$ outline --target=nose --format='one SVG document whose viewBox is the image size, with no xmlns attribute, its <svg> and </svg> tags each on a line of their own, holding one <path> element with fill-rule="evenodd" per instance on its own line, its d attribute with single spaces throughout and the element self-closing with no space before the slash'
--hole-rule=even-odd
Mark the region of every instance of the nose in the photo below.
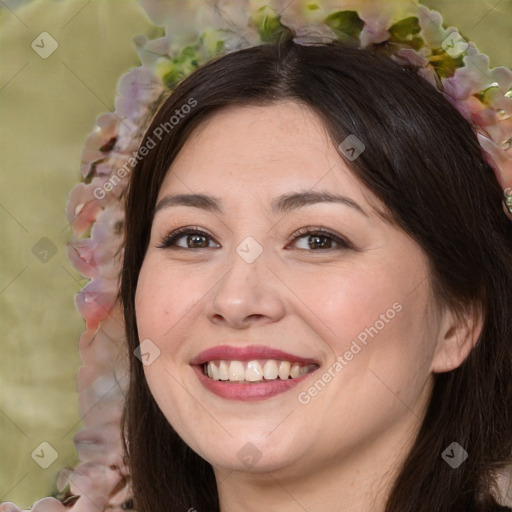
<svg viewBox="0 0 512 512">
<path fill-rule="evenodd" d="M 209 296 L 207 307 L 208 318 L 212 323 L 236 329 L 244 329 L 254 324 L 264 324 L 278 321 L 285 315 L 285 306 L 282 285 L 267 267 L 264 252 L 255 261 L 247 262 L 238 254 L 234 252 L 229 259 L 228 268 L 223 267 L 224 275 Z"/>
</svg>

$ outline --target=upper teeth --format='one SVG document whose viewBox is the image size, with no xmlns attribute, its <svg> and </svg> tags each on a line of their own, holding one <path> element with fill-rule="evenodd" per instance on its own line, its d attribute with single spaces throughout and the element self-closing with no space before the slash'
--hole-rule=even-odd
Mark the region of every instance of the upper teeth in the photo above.
<svg viewBox="0 0 512 512">
<path fill-rule="evenodd" d="M 288 361 L 267 360 L 235 361 L 216 360 L 203 364 L 204 371 L 212 380 L 235 381 L 247 381 L 252 382 L 266 380 L 274 380 L 278 378 L 284 380 L 296 378 L 307 373 L 317 366 L 308 364 L 296 363 L 292 363 Z"/>
</svg>

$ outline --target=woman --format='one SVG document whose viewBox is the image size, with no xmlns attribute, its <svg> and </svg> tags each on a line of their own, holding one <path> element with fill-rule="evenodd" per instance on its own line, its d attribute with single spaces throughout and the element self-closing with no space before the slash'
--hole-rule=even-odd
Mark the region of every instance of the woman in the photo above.
<svg viewBox="0 0 512 512">
<path fill-rule="evenodd" d="M 288 36 L 275 43 L 234 52 L 206 64 L 183 81 L 158 109 L 140 146 L 150 148 L 134 169 L 127 198 L 125 249 L 121 288 L 129 348 L 143 360 L 132 357 L 125 420 L 129 458 L 137 511 L 325 510 L 405 512 L 511 510 L 500 506 L 496 485 L 501 467 L 511 463 L 512 443 L 512 324 L 512 225 L 502 211 L 502 193 L 471 126 L 445 98 L 410 66 L 401 66 L 385 55 L 385 45 L 363 50 L 344 43 L 299 45 Z"/>
</svg>

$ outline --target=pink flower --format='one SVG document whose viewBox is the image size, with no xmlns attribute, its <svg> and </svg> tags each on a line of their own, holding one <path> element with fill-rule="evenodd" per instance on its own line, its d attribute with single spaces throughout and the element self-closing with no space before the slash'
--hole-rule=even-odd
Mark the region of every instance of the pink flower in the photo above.
<svg viewBox="0 0 512 512">
<path fill-rule="evenodd" d="M 315 26 L 311 26 L 297 27 L 295 31 L 296 36 L 293 40 L 299 44 L 305 45 L 313 43 L 321 42 L 326 43 L 333 41 L 337 38 L 335 33 L 328 27 L 324 25 L 319 25 Z"/>
<path fill-rule="evenodd" d="M 510 88 L 512 84 L 512 71 L 502 67 L 489 69 L 489 56 L 480 53 L 474 44 L 470 42 L 466 50 L 467 55 L 463 56 L 464 67 L 458 68 L 452 76 L 443 80 L 444 91 L 455 99 L 466 99 L 470 96 L 485 89 L 494 84 L 498 85 L 493 95 L 493 104 L 501 100 L 502 106 L 512 114 L 512 100 L 504 96 Z"/>
<path fill-rule="evenodd" d="M 432 86 L 438 88 L 437 83 L 436 76 L 437 76 L 434 70 L 430 67 L 426 67 L 418 70 L 417 73 L 419 75 L 430 83 Z"/>
<path fill-rule="evenodd" d="M 0 512 L 27 512 L 29 511 L 24 511 L 16 506 L 14 503 L 10 502 L 2 502 L 4 503 L 0 503 Z"/>
<path fill-rule="evenodd" d="M 95 372 L 94 379 L 100 376 L 107 376 L 110 372 L 114 378 L 114 365 L 117 359 L 122 356 L 121 350 L 124 354 L 124 347 L 120 338 L 112 338 L 106 334 L 101 327 L 95 331 L 89 329 L 83 332 L 79 341 L 79 351 L 84 365 L 79 371 L 85 370 L 89 372 Z M 82 382 L 83 375 L 79 375 L 79 393 L 87 386 L 91 385 L 91 381 Z M 105 372 L 108 367 L 109 372 Z"/>
<path fill-rule="evenodd" d="M 512 143 L 512 117 L 510 117 L 501 120 L 495 124 L 492 124 L 484 126 L 491 139 L 497 144 L 507 150 L 511 147 Z"/>
<path fill-rule="evenodd" d="M 489 163 L 495 172 L 497 180 L 503 189 L 512 188 L 512 151 L 506 151 L 500 147 L 493 141 L 478 132 L 477 136 L 483 149 Z"/>
<path fill-rule="evenodd" d="M 129 483 L 130 482 L 126 482 L 125 486 L 116 494 L 111 498 L 109 503 L 110 507 L 109 512 L 126 512 L 126 508 L 123 508 L 123 504 L 129 502 L 133 495 L 133 492 Z"/>
<path fill-rule="evenodd" d="M 369 17 L 363 20 L 365 24 L 361 32 L 359 37 L 361 45 L 363 48 L 373 44 L 377 44 L 386 40 L 389 36 L 389 19 L 381 16 L 374 17 Z"/>
<path fill-rule="evenodd" d="M 442 81 L 445 93 L 457 100 L 465 100 L 475 93 L 483 89 L 488 81 L 480 71 L 473 68 L 467 68 L 458 68 L 452 76 L 448 78 L 444 78 Z"/>
<path fill-rule="evenodd" d="M 85 277 L 96 278 L 100 276 L 106 279 L 116 279 L 121 269 L 122 263 L 122 252 L 120 248 L 122 241 L 121 229 L 124 219 L 124 213 L 119 207 L 111 206 L 99 212 L 91 230 L 91 237 L 71 241 L 68 247 L 67 254 L 74 267 Z"/>
<path fill-rule="evenodd" d="M 104 509 L 108 502 L 110 497 L 122 481 L 123 478 L 119 471 L 102 465 L 91 462 L 87 462 L 78 465 L 68 476 L 68 481 L 71 493 L 80 497 L 72 508 L 73 512 L 96 512 Z"/>
<path fill-rule="evenodd" d="M 497 81 L 493 83 L 493 86 L 486 90 L 484 94 L 484 102 L 495 110 L 497 111 L 502 110 L 504 115 L 512 116 L 512 96 L 506 96 L 507 88 L 507 81 L 505 80 L 501 83 Z M 498 69 L 499 68 L 492 69 L 492 73 Z"/>
<path fill-rule="evenodd" d="M 126 355 L 124 341 L 124 325 L 120 322 L 122 313 L 120 307 L 116 306 L 102 322 L 97 331 L 87 330 L 80 337 L 79 348 L 83 365 L 78 372 L 77 385 L 79 396 L 79 409 L 84 422 L 84 428 L 74 436 L 74 441 L 81 463 L 75 470 L 67 469 L 61 472 L 57 486 L 62 490 L 69 482 L 73 493 L 81 496 L 71 510 L 88 510 L 89 506 L 104 504 L 110 509 L 118 508 L 132 495 L 126 479 L 128 469 L 124 463 L 120 425 L 127 382 L 128 361 Z"/>
<path fill-rule="evenodd" d="M 96 121 L 96 128 L 87 138 L 84 145 L 81 156 L 82 163 L 81 168 L 82 174 L 85 178 L 90 172 L 92 163 L 105 158 L 115 140 L 116 133 L 119 122 L 119 117 L 112 113 L 107 113 L 99 116 Z"/>
<path fill-rule="evenodd" d="M 109 313 L 113 306 L 116 300 L 118 291 L 118 285 L 117 280 L 109 279 L 105 279 L 102 277 L 96 277 L 83 287 L 75 297 L 75 305 L 79 313 L 86 321 L 86 329 L 96 329 L 100 321 L 104 319 Z"/>
<path fill-rule="evenodd" d="M 101 330 L 105 335 L 111 339 L 117 340 L 121 340 L 120 342 L 124 343 L 125 335 L 125 327 L 124 322 L 123 311 L 119 303 L 116 303 L 115 307 L 112 309 L 107 318 L 102 321 Z"/>
<path fill-rule="evenodd" d="M 485 105 L 474 96 L 470 96 L 470 97 L 464 100 L 458 100 L 447 94 L 443 92 L 443 96 L 460 112 L 467 121 L 472 122 L 479 124 L 478 120 L 479 113 L 485 109 Z"/>
<path fill-rule="evenodd" d="M 67 512 L 69 509 L 64 506 L 60 501 L 54 498 L 48 497 L 50 498 L 44 498 L 36 502 L 31 509 L 31 512 Z"/>
<path fill-rule="evenodd" d="M 98 194 L 98 190 L 101 191 L 106 180 L 103 178 L 94 178 L 89 184 L 81 183 L 77 184 L 72 190 L 69 196 L 66 206 L 66 216 L 69 223 L 75 236 L 81 236 L 89 229 L 101 211 L 106 207 L 109 197 L 107 193 L 102 200 L 102 195 Z"/>
<path fill-rule="evenodd" d="M 441 14 L 437 11 L 431 10 L 424 6 L 418 6 L 418 17 L 421 30 L 421 35 L 430 48 L 441 48 L 442 43 L 453 29 L 444 29 L 442 25 L 443 21 Z"/>
<path fill-rule="evenodd" d="M 426 67 L 429 61 L 426 57 L 419 52 L 411 48 L 399 48 L 393 55 L 392 53 L 392 58 L 400 64 L 403 65 L 410 65 L 415 67 L 422 68 Z"/>
<path fill-rule="evenodd" d="M 92 461 L 107 466 L 112 466 L 122 464 L 122 442 L 119 425 L 121 416 L 113 415 L 111 419 L 93 427 L 86 427 L 75 435 L 74 440 L 76 449 L 81 461 L 87 462 Z"/>
<path fill-rule="evenodd" d="M 144 67 L 139 67 L 131 70 L 120 78 L 118 86 L 118 91 L 119 95 L 115 102 L 115 108 L 117 115 L 128 118 L 134 122 L 136 122 L 146 114 L 147 110 L 147 105 L 155 101 L 163 90 L 163 86 L 152 70 Z"/>
</svg>

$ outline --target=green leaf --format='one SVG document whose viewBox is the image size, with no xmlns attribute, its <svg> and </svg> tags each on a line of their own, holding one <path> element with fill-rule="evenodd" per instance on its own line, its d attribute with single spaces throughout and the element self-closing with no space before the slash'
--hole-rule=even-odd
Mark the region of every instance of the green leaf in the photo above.
<svg viewBox="0 0 512 512">
<path fill-rule="evenodd" d="M 399 21 L 394 24 L 389 28 L 390 38 L 392 42 L 402 43 L 409 42 L 413 39 L 412 35 L 418 34 L 421 30 L 418 17 L 412 16 Z"/>
<path fill-rule="evenodd" d="M 223 51 L 225 47 L 225 41 L 219 40 L 217 43 L 215 51 L 217 53 L 219 53 Z"/>
<path fill-rule="evenodd" d="M 417 51 L 421 49 L 424 45 L 425 44 L 423 39 L 420 37 L 413 37 L 411 41 L 409 41 L 409 44 Z"/>
<path fill-rule="evenodd" d="M 169 89 L 180 79 L 182 75 L 176 67 L 173 67 L 170 71 L 163 76 L 162 79 L 167 89 Z"/>
<path fill-rule="evenodd" d="M 262 42 L 274 42 L 278 40 L 283 28 L 280 22 L 280 17 L 275 17 L 271 18 L 269 17 L 265 17 L 261 26 L 260 33 Z"/>
<path fill-rule="evenodd" d="M 273 10 L 267 6 L 264 6 L 257 10 L 250 23 L 258 30 L 262 43 L 270 43 L 278 41 L 282 33 L 285 29 L 281 23 L 279 15 Z"/>
<path fill-rule="evenodd" d="M 365 24 L 363 20 L 360 19 L 356 11 L 339 11 L 331 14 L 325 19 L 325 23 L 333 30 L 337 36 L 343 39 L 347 36 L 354 38 L 358 38 Z"/>
<path fill-rule="evenodd" d="M 495 102 L 496 97 L 501 98 L 503 94 L 499 86 L 497 85 L 492 85 L 474 95 L 481 101 L 487 105 L 491 105 Z"/>
<path fill-rule="evenodd" d="M 194 57 L 197 53 L 197 47 L 191 46 L 186 46 L 182 51 L 182 55 L 185 56 Z"/>
<path fill-rule="evenodd" d="M 220 30 L 214 29 L 207 29 L 200 37 L 200 43 L 199 47 L 198 52 L 201 56 L 207 55 L 210 57 L 217 55 L 224 50 L 225 42 L 221 33 Z"/>
<path fill-rule="evenodd" d="M 456 58 L 453 58 L 448 54 L 442 50 L 437 49 L 432 51 L 432 55 L 429 59 L 430 63 L 435 69 L 438 74 L 441 78 L 447 78 L 453 75 L 456 69 L 463 66 L 463 55 Z"/>
</svg>

